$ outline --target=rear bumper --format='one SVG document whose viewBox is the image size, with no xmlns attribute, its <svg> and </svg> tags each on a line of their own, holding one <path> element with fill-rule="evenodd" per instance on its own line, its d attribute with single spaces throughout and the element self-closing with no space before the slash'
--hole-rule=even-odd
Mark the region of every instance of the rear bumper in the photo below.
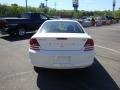
<svg viewBox="0 0 120 90">
<path fill-rule="evenodd" d="M 3 34 L 10 34 L 10 32 L 14 32 L 15 30 L 15 26 L 9 25 L 5 27 L 4 26 L 0 26 L 0 33 Z"/>
<path fill-rule="evenodd" d="M 8 32 L 8 28 L 0 28 L 0 33 L 3 34 L 7 34 Z"/>
<path fill-rule="evenodd" d="M 46 68 L 57 69 L 67 69 L 80 68 L 84 68 L 89 66 L 93 64 L 94 60 L 94 51 L 89 51 L 85 52 L 81 51 L 83 52 L 79 51 L 39 51 L 39 52 L 29 49 L 29 54 L 31 61 L 32 65 L 34 66 Z M 64 60 L 58 61 L 57 57 L 59 56 L 69 56 L 70 58 L 70 60 L 67 60 L 67 63 L 66 60 Z"/>
</svg>

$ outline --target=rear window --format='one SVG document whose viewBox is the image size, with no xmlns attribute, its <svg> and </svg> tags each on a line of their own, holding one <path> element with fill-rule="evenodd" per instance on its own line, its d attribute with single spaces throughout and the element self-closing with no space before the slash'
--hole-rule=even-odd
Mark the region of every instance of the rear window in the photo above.
<svg viewBox="0 0 120 90">
<path fill-rule="evenodd" d="M 65 21 L 49 21 L 45 23 L 44 23 L 40 31 L 40 33 L 84 33 L 83 29 L 81 28 L 79 24 L 75 22 Z"/>
</svg>

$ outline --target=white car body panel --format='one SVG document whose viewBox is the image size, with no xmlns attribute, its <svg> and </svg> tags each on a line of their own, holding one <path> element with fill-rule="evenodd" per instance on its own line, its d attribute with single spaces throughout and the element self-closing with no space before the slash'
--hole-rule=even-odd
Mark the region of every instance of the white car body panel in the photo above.
<svg viewBox="0 0 120 90">
<path fill-rule="evenodd" d="M 42 51 L 42 50 L 39 52 L 29 49 L 29 53 L 31 60 L 32 65 L 34 66 L 47 68 L 56 69 L 67 69 L 80 68 L 84 68 L 89 66 L 93 64 L 94 60 L 94 51 L 87 52 L 79 51 Z M 59 58 L 56 58 L 61 56 L 65 57 L 63 56 L 65 56 L 69 57 L 70 55 L 70 59 L 68 60 L 63 59 L 62 61 L 56 60 Z"/>
<path fill-rule="evenodd" d="M 87 38 L 92 38 L 86 34 L 81 34 L 75 33 L 77 34 L 67 33 L 68 34 L 64 33 L 38 33 L 40 34 L 36 34 L 31 38 L 36 38 L 40 44 L 41 45 L 41 49 L 47 50 L 45 49 L 50 50 L 81 50 L 79 49 L 83 48 L 84 45 L 87 40 Z M 56 38 L 66 38 L 69 40 L 56 40 Z"/>
<path fill-rule="evenodd" d="M 93 64 L 94 60 L 94 49 L 89 51 L 84 51 L 84 46 L 87 40 L 92 38 L 86 33 L 39 33 L 40 28 L 37 32 L 32 38 L 36 38 L 36 39 L 40 45 L 40 50 L 34 50 L 30 48 L 29 49 L 29 54 L 31 61 L 32 65 L 34 66 L 46 68 L 59 69 L 67 69 L 78 68 L 82 68 L 87 67 Z M 57 40 L 60 38 L 64 39 L 66 40 Z M 69 20 L 67 21 L 71 21 L 73 20 Z M 76 22 L 75 20 L 74 22 Z"/>
</svg>

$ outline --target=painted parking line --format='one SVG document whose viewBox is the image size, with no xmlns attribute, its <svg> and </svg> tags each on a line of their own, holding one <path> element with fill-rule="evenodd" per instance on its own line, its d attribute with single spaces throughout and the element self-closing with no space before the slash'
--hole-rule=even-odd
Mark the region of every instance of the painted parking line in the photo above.
<svg viewBox="0 0 120 90">
<path fill-rule="evenodd" d="M 97 47 L 108 50 L 116 53 L 120 54 L 120 51 L 119 51 L 109 48 L 98 45 L 94 45 Z"/>
</svg>

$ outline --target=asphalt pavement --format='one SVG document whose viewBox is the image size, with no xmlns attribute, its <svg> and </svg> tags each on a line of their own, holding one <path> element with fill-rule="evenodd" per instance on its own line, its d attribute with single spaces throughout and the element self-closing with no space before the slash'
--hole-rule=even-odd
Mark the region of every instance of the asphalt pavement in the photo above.
<svg viewBox="0 0 120 90">
<path fill-rule="evenodd" d="M 120 24 L 114 24 L 114 25 L 95 27 L 85 28 L 86 32 L 87 32 L 94 38 L 95 42 L 95 49 L 96 53 L 95 62 L 91 67 L 85 69 L 67 70 L 47 70 L 49 69 L 42 70 L 38 73 L 34 72 L 33 68 L 30 62 L 29 55 L 28 57 L 29 38 L 34 34 L 29 34 L 24 37 L 18 38 L 20 37 L 12 37 L 0 35 L 0 90 L 120 90 Z"/>
</svg>

